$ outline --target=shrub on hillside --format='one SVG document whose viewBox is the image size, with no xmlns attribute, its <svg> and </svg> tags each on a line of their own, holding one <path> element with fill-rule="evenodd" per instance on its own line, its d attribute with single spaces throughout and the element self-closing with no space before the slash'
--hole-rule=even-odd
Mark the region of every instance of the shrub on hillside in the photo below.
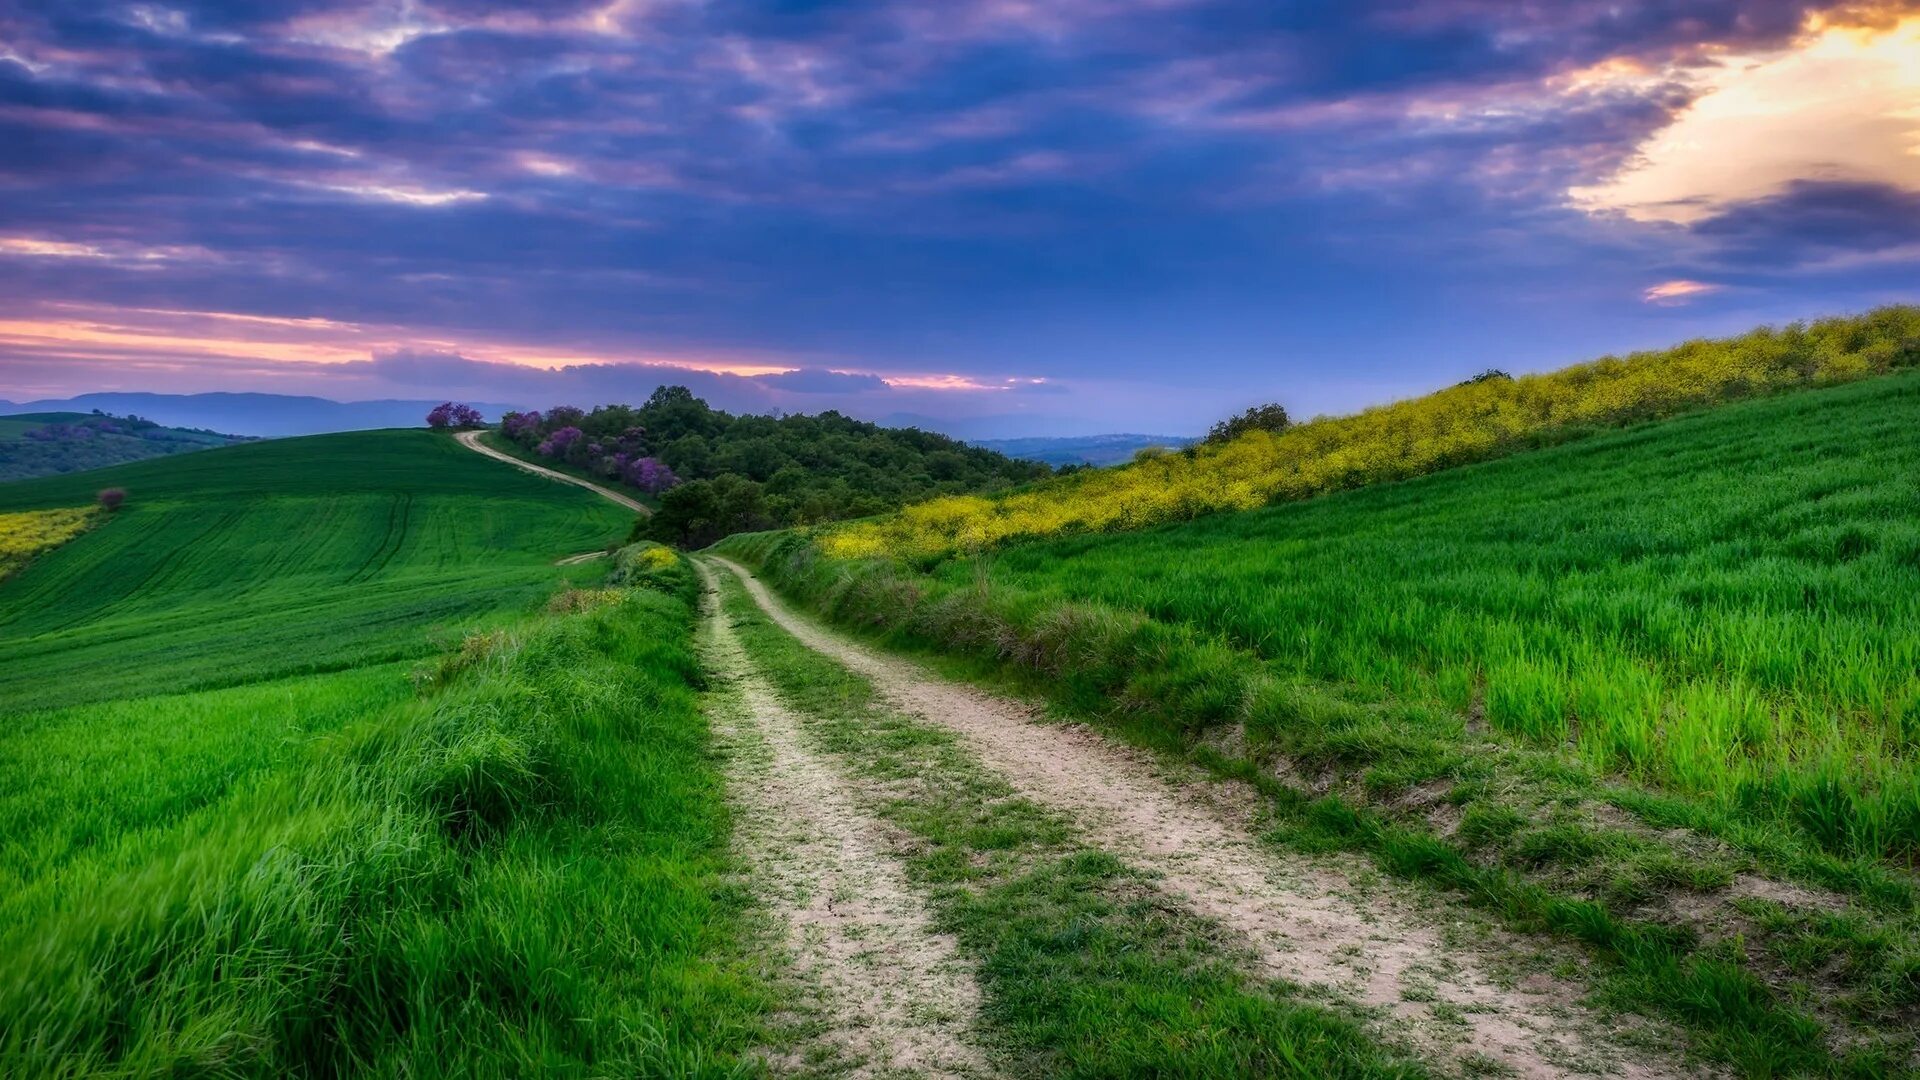
<svg viewBox="0 0 1920 1080">
<path fill-rule="evenodd" d="M 98 504 L 109 512 L 117 511 L 124 503 L 127 497 L 127 493 L 123 488 L 111 487 L 99 491 L 96 497 Z"/>
</svg>

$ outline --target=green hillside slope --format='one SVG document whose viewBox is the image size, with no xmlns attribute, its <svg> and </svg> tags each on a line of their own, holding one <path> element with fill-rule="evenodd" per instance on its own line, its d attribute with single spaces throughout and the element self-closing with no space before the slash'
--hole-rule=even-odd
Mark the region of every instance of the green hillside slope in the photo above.
<svg viewBox="0 0 1920 1080">
<path fill-rule="evenodd" d="M 179 695 L 154 695 L 6 717 L 0 728 L 0 1076 L 302 1076 L 749 1075 L 737 1057 L 757 1042 L 764 993 L 744 962 L 718 767 L 697 706 L 691 571 L 674 563 L 644 587 L 599 590 L 466 638 L 416 687 L 397 663 Z M 441 463 L 423 435 L 324 445 L 371 463 Z M 497 520 L 556 506 L 530 487 L 478 511 Z M 321 581 L 335 572 L 329 559 L 302 556 L 282 564 L 236 565 L 254 580 L 305 565 Z M 473 547 L 462 569 L 532 557 L 526 549 Z M 532 570 L 507 580 L 478 575 L 476 588 L 503 595 L 532 587 Z M 494 463 L 494 478 L 510 491 L 512 470 Z M 344 511 L 324 520 L 344 529 L 356 520 Z"/>
<path fill-rule="evenodd" d="M 965 633 L 1004 650 L 1009 639 L 1052 642 L 1034 661 L 1111 665 L 1077 673 L 1177 704 L 1180 723 L 1194 729 L 1256 713 L 1228 669 L 1165 672 L 1166 660 L 1198 661 L 1177 651 L 1143 668 L 1135 651 L 1168 635 L 1258 660 L 1263 672 L 1480 711 L 1492 731 L 1566 752 L 1596 769 L 1694 796 L 1804 832 L 1831 851 L 1905 857 L 1920 849 L 1920 573 L 1920 376 L 1908 374 L 1735 406 L 1420 479 L 1140 532 L 1027 543 L 979 558 L 954 558 L 919 576 L 884 561 L 866 563 L 869 588 L 840 594 L 838 604 L 892 625 L 958 632 L 968 624 L 958 613 L 987 576 L 1002 637 L 973 626 Z M 785 552 L 788 582 L 802 566 L 836 577 L 847 564 L 812 560 L 803 540 L 743 537 L 730 548 L 754 555 Z M 1119 632 L 1095 619 L 1069 629 L 1059 621 L 1083 604 L 1143 619 L 1149 630 Z M 880 582 L 897 574 L 910 577 L 912 588 Z"/>
<path fill-rule="evenodd" d="M 838 620 L 1018 684 L 1116 732 L 1261 786 L 1287 843 L 1366 851 L 1386 870 L 1456 887 L 1523 930 L 1553 929 L 1596 949 L 1623 1000 L 1676 1017 L 1755 1075 L 1829 1070 L 1827 1034 L 1868 1047 L 1860 1075 L 1899 1074 L 1920 1020 L 1920 718 L 1920 373 L 1738 404 L 1403 482 L 1134 532 L 1027 542 L 918 569 L 897 559 L 831 559 L 801 532 L 736 536 L 718 546 Z M 1814 1020 L 1762 1019 L 1743 1010 L 1813 1006 Z"/>
<path fill-rule="evenodd" d="M 128 502 L 109 522 L 38 560 L 0 587 L 0 711 L 242 682 L 419 654 L 433 647 L 432 632 L 460 627 L 487 613 L 523 608 L 552 590 L 555 557 L 603 546 L 630 528 L 630 517 L 592 494 L 508 469 L 427 432 L 389 431 L 279 440 L 147 461 L 77 476 L 41 478 L 0 487 L 0 512 L 87 504 L 102 486 L 124 487 Z"/>
</svg>

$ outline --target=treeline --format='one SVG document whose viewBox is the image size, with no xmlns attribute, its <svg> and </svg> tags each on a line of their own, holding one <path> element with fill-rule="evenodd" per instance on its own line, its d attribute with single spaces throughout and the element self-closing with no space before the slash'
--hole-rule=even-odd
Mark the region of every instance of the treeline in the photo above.
<svg viewBox="0 0 1920 1080">
<path fill-rule="evenodd" d="M 246 438 L 197 429 L 172 428 L 135 415 L 117 416 L 97 411 L 91 414 L 49 413 L 0 416 L 0 482 L 40 476 L 85 471 L 175 453 L 234 444 Z"/>
<path fill-rule="evenodd" d="M 1136 462 L 1129 467 L 1083 473 L 1004 498 L 950 497 L 926 501 L 879 520 L 838 527 L 819 539 L 826 553 L 839 557 L 895 555 L 923 563 L 988 545 L 1067 532 L 1120 531 L 1415 476 L 1525 448 L 1578 438 L 1582 433 L 1799 387 L 1832 384 L 1920 366 L 1920 306 L 1890 306 L 1863 315 L 1758 329 L 1734 338 L 1692 341 L 1673 348 L 1602 359 L 1544 374 L 1513 378 L 1494 370 L 1438 392 L 1344 416 L 1287 425 L 1283 410 L 1256 409 L 1221 426 L 1212 444 Z"/>
<path fill-rule="evenodd" d="M 692 547 L 702 546 L 730 533 L 810 524 L 881 513 L 912 502 L 944 495 L 997 490 L 1050 475 L 1050 468 L 916 429 L 885 428 L 831 411 L 815 415 L 735 415 L 713 408 L 683 387 L 661 387 L 642 406 L 608 405 L 588 411 L 563 405 L 543 412 L 509 413 L 501 419 L 500 434 L 533 456 L 623 484 L 657 499 L 658 511 L 637 528 L 637 537 Z"/>
</svg>

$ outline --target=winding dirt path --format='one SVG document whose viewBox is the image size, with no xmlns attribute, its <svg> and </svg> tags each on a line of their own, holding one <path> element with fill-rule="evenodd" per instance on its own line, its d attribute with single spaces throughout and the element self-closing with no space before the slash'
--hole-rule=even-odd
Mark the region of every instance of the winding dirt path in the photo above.
<svg viewBox="0 0 1920 1080">
<path fill-rule="evenodd" d="M 1614 1035 L 1621 1025 L 1584 1007 L 1578 986 L 1539 972 L 1515 983 L 1492 975 L 1508 944 L 1481 923 L 1394 882 L 1375 880 L 1355 861 L 1308 859 L 1276 851 L 1255 840 L 1246 799 L 1236 808 L 1225 784 L 1189 791 L 1156 772 L 1149 760 L 1082 728 L 1036 722 L 1026 706 L 939 678 L 910 662 L 874 652 L 791 612 L 741 565 L 715 558 L 739 577 L 762 611 L 805 644 L 864 676 L 895 706 L 959 733 L 981 760 L 1027 796 L 1070 814 L 1094 844 L 1159 875 L 1165 888 L 1245 940 L 1264 975 L 1319 988 L 1388 1020 L 1393 1032 L 1436 1061 L 1488 1058 L 1524 1078 L 1603 1075 L 1645 1080 L 1711 1075 L 1713 1070 L 1654 1059 L 1648 1051 L 1623 1047 Z"/>
<path fill-rule="evenodd" d="M 615 503 L 644 516 L 650 516 L 653 510 L 637 500 L 591 481 L 525 461 L 485 445 L 481 440 L 482 431 L 463 431 L 454 435 L 457 441 L 471 450 L 529 472 L 589 490 Z"/>
<path fill-rule="evenodd" d="M 779 920 L 798 974 L 817 991 L 817 1017 L 827 1025 L 815 1045 L 777 1066 L 798 1067 L 814 1062 L 822 1050 L 838 1059 L 835 1076 L 878 1076 L 979 1077 L 990 1073 L 984 1056 L 971 1039 L 979 1004 L 979 986 L 951 936 L 933 932 L 925 906 L 891 853 L 883 825 L 854 805 L 847 778 L 807 745 L 799 720 L 783 707 L 744 649 L 719 605 L 711 570 L 695 562 L 706 584 L 704 649 L 717 686 L 710 698 L 715 735 L 728 763 L 728 789 L 736 810 L 736 838 L 758 892 Z"/>
</svg>

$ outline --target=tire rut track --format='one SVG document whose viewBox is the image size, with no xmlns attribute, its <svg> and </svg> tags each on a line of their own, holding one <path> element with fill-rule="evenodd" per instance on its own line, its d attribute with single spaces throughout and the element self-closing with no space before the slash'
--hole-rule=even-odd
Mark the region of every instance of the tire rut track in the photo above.
<svg viewBox="0 0 1920 1080">
<path fill-rule="evenodd" d="M 1498 949 L 1464 947 L 1443 939 L 1435 912 L 1395 885 L 1369 885 L 1364 892 L 1334 861 L 1290 857 L 1259 844 L 1248 827 L 1204 798 L 1183 796 L 1144 759 L 1085 729 L 1035 723 L 1028 707 L 932 676 L 911 662 L 878 654 L 795 616 L 742 566 L 714 557 L 739 578 L 761 610 L 801 642 L 866 677 L 892 705 L 961 734 L 980 760 L 1031 798 L 1072 814 L 1092 843 L 1160 876 L 1164 886 L 1202 914 L 1233 930 L 1252 947 L 1264 975 L 1325 988 L 1347 1001 L 1392 1018 L 1395 1033 L 1438 1062 L 1482 1056 L 1525 1078 L 1606 1075 L 1642 1080 L 1712 1075 L 1714 1070 L 1662 1060 L 1622 1045 L 1604 1019 L 1585 1007 L 1578 986 L 1537 973 L 1512 990 L 1488 973 L 1486 959 Z M 1437 1024 L 1430 1001 L 1450 1006 L 1451 1021 Z"/>
<path fill-rule="evenodd" d="M 972 1037 L 979 1004 L 979 988 L 953 937 L 933 931 L 923 899 L 910 887 L 879 822 L 856 807 L 846 778 L 808 746 L 800 721 L 784 707 L 750 660 L 719 604 L 711 570 L 695 562 L 706 584 L 704 650 L 718 685 L 711 695 L 714 734 L 727 759 L 728 785 L 736 811 L 736 841 L 754 877 L 757 891 L 778 916 L 797 972 L 821 997 L 817 1012 L 829 1027 L 796 1057 L 772 1062 L 781 1071 L 815 1065 L 821 1050 L 838 1060 L 826 1072 L 858 1077 L 907 1074 L 935 1077 L 979 1077 L 991 1073 Z"/>
</svg>

